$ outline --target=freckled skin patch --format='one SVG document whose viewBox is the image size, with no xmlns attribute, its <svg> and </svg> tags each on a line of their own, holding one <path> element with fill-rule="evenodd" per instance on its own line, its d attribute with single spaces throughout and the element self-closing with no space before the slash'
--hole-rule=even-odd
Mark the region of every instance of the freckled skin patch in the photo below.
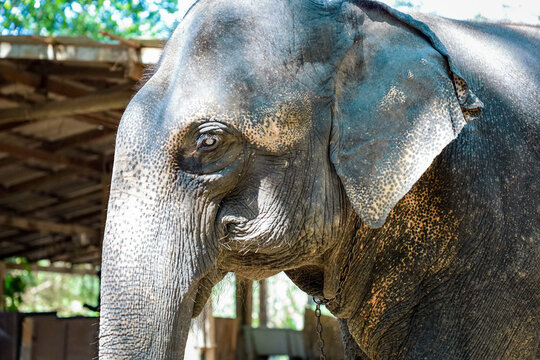
<svg viewBox="0 0 540 360">
<path fill-rule="evenodd" d="M 256 146 L 271 152 L 278 152 L 286 148 L 294 148 L 298 142 L 307 139 L 308 132 L 310 129 L 310 120 L 313 115 L 311 107 L 311 100 L 306 97 L 297 101 L 288 103 L 286 102 L 267 109 L 261 109 L 261 112 L 255 115 L 241 115 L 234 123 L 244 134 L 249 141 Z M 262 119 L 257 121 L 248 121 L 251 117 Z"/>
<path fill-rule="evenodd" d="M 396 87 L 397 86 L 392 86 L 388 91 L 379 104 L 378 107 L 382 112 L 392 105 L 403 105 L 406 101 L 406 96 L 404 92 Z"/>
<path fill-rule="evenodd" d="M 387 338 L 386 333 L 393 327 L 400 328 L 403 324 L 396 324 L 396 320 L 408 313 L 417 303 L 417 288 L 423 278 L 428 278 L 447 268 L 455 258 L 457 234 L 461 220 L 455 217 L 452 210 L 444 210 L 443 202 L 437 194 L 438 179 L 432 170 L 427 175 L 401 200 L 391 213 L 386 225 L 376 232 L 383 235 L 377 245 L 373 261 L 379 269 L 370 281 L 370 289 L 356 313 L 350 316 L 349 325 L 359 343 L 364 345 L 368 355 L 378 358 L 392 357 L 390 346 L 393 340 Z M 359 241 L 369 241 L 364 237 L 373 237 L 372 231 L 360 231 L 358 235 Z M 394 336 L 398 337 L 399 332 L 394 329 Z"/>
<path fill-rule="evenodd" d="M 303 98 L 292 100 L 282 99 L 274 105 L 259 109 L 258 113 L 227 111 L 218 106 L 213 107 L 205 105 L 190 113 L 181 123 L 188 125 L 195 121 L 202 123 L 213 120 L 227 124 L 241 132 L 246 139 L 255 147 L 270 152 L 277 153 L 289 148 L 293 148 L 301 141 L 306 141 L 310 130 L 311 119 L 313 115 L 311 98 L 305 94 Z M 183 143 L 186 134 L 189 128 L 186 126 L 180 129 L 172 131 L 168 143 L 168 151 L 172 153 L 176 152 L 176 147 Z"/>
</svg>

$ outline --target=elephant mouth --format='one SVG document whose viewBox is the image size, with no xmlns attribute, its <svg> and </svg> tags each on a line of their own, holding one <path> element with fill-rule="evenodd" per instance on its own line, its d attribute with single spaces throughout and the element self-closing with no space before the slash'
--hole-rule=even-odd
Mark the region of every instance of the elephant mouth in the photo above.
<svg viewBox="0 0 540 360">
<path fill-rule="evenodd" d="M 283 222 L 275 221 L 270 221 L 273 219 L 260 215 L 251 219 L 237 216 L 226 215 L 221 218 L 219 222 L 219 244 L 230 252 L 245 255 L 249 253 L 274 255 L 281 249 L 288 252 L 291 248 L 285 243 L 284 229 L 288 228 Z"/>
</svg>

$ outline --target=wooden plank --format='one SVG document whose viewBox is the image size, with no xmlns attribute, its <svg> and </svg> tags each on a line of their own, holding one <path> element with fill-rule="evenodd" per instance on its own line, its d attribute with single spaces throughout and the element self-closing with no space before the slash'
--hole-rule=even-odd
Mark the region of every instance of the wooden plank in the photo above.
<svg viewBox="0 0 540 360">
<path fill-rule="evenodd" d="M 235 356 L 237 340 L 238 328 L 238 319 L 222 318 L 214 318 L 215 326 L 216 349 L 218 350 L 216 354 L 216 360 L 234 360 Z"/>
<path fill-rule="evenodd" d="M 9 228 L 17 231 L 15 234 L 3 233 L 0 241 L 9 242 L 19 246 L 24 246 L 35 241 L 41 237 L 42 239 L 43 235 L 42 234 L 34 233 L 23 230 L 13 228 Z M 5 229 L 9 229 L 6 226 Z"/>
<path fill-rule="evenodd" d="M 1 229 L 0 230 L 0 243 L 4 241 L 3 240 L 7 238 L 7 239 L 9 243 L 9 239 L 20 234 L 20 232 L 18 229 L 8 228 L 3 228 Z"/>
<path fill-rule="evenodd" d="M 52 204 L 48 204 L 38 208 L 34 209 L 29 212 L 24 214 L 25 216 L 40 217 L 45 216 L 49 214 L 54 214 L 58 212 L 64 211 L 75 206 L 86 206 L 90 203 L 93 204 L 97 203 L 100 199 L 101 191 L 99 190 L 80 196 L 76 197 L 70 200 L 64 199 L 60 199 L 56 202 Z"/>
<path fill-rule="evenodd" d="M 90 205 L 74 210 L 73 210 L 66 214 L 61 214 L 61 218 L 70 222 L 76 219 L 86 218 L 88 216 L 92 214 L 101 213 L 103 212 L 103 209 L 102 204 L 98 204 L 94 205 Z"/>
<path fill-rule="evenodd" d="M 53 184 L 67 177 L 71 177 L 77 175 L 77 171 L 73 169 L 67 170 L 61 170 L 55 173 L 50 174 L 20 183 L 7 187 L 6 191 L 13 192 L 20 192 L 31 191 L 42 186 L 46 185 Z"/>
<path fill-rule="evenodd" d="M 23 84 L 31 87 L 42 88 L 48 92 L 55 93 L 71 98 L 78 97 L 90 94 L 96 90 L 95 88 L 78 82 L 68 80 L 53 76 L 45 77 L 22 69 L 15 63 L 8 61 L 0 61 L 0 75 L 10 81 Z M 73 115 L 73 119 L 96 125 L 101 125 L 110 129 L 116 129 L 123 112 L 108 111 L 100 114 Z M 5 131 L 31 123 L 33 119 L 23 121 L 17 120 L 4 123 L 0 123 L 0 131 Z M 132 89 L 131 81 L 126 84 L 120 85 L 124 89 Z M 21 100 L 27 102 L 25 98 Z"/>
<path fill-rule="evenodd" d="M 117 79 L 124 79 L 126 74 L 126 69 L 121 65 L 111 65 L 104 67 L 74 65 L 56 62 L 38 62 L 38 63 L 31 65 L 28 69 L 34 73 L 42 75 L 57 75 L 62 79 L 71 78 L 94 79 L 104 79 L 108 80 Z"/>
<path fill-rule="evenodd" d="M 54 255 L 49 257 L 52 261 L 60 261 L 69 262 L 73 264 L 92 263 L 96 264 L 100 263 L 101 255 L 101 249 L 96 247 L 91 247 L 88 249 L 76 249 L 70 252 L 64 253 L 58 255 Z"/>
<path fill-rule="evenodd" d="M 112 46 L 119 46 L 113 44 L 101 43 L 88 37 L 82 36 L 49 36 L 27 35 L 6 35 L 4 36 L 0 36 L 0 42 L 4 42 L 14 44 L 64 44 L 77 45 Z"/>
<path fill-rule="evenodd" d="M 0 160 L 0 168 L 13 165 L 19 162 L 19 160 L 17 159 L 12 158 L 12 157 L 7 156 L 1 159 Z"/>
<path fill-rule="evenodd" d="M 66 348 L 65 344 L 66 332 L 66 324 L 58 319 L 54 313 L 48 316 L 33 316 L 34 324 L 32 343 L 32 351 L 33 355 L 31 360 L 47 360 L 51 359 L 60 360 L 67 360 L 65 356 Z"/>
<path fill-rule="evenodd" d="M 0 132 L 6 131 L 21 126 L 23 126 L 32 122 L 33 121 L 27 120 L 29 121 L 24 121 L 22 122 L 18 121 L 10 122 L 3 124 L 0 125 Z"/>
<path fill-rule="evenodd" d="M 116 131 L 121 117 L 113 118 L 103 115 L 107 112 L 103 112 L 101 113 L 97 113 L 81 115 L 73 115 L 73 119 L 80 121 L 85 122 L 89 124 L 100 125 L 112 130 Z"/>
<path fill-rule="evenodd" d="M 26 35 L 6 35 L 4 36 L 0 36 L 0 42 L 3 42 L 15 44 L 53 44 L 93 46 L 100 47 L 122 47 L 119 43 L 101 42 L 85 36 L 48 36 Z M 137 39 L 138 43 L 145 47 L 156 48 L 163 48 L 166 43 L 166 40 L 152 39 Z"/>
<path fill-rule="evenodd" d="M 58 140 L 44 144 L 40 147 L 41 149 L 54 152 L 59 150 L 78 146 L 92 141 L 111 134 L 115 132 L 109 129 L 95 129 Z"/>
<path fill-rule="evenodd" d="M 97 269 L 89 269 L 69 267 L 51 266 L 46 267 L 42 266 L 38 266 L 37 264 L 27 265 L 19 264 L 5 263 L 6 269 L 11 270 L 29 270 L 33 272 L 47 272 L 67 274 L 92 275 L 96 275 L 98 271 Z"/>
<path fill-rule="evenodd" d="M 134 90 L 122 88 L 114 91 L 102 91 L 78 98 L 20 107 L 0 110 L 0 124 L 10 123 L 16 121 L 25 121 L 39 118 L 40 120 L 53 117 L 58 117 L 97 112 L 113 109 L 122 109 L 126 107 L 134 93 Z"/>
<path fill-rule="evenodd" d="M 37 252 L 47 252 L 51 251 L 59 246 L 67 243 L 72 244 L 71 239 L 67 240 L 65 237 L 59 238 L 52 236 L 39 236 L 36 238 L 36 234 L 34 233 L 24 237 L 33 237 L 34 239 L 31 244 L 25 244 L 18 247 L 6 249 L 0 249 L 0 258 L 6 258 L 14 256 L 25 256 L 30 261 L 35 261 L 29 259 L 28 256 L 30 253 Z M 40 258 L 34 259 L 37 261 L 43 257 L 38 257 Z"/>
<path fill-rule="evenodd" d="M 54 242 L 46 246 L 38 247 L 31 251 L 26 251 L 24 254 L 28 261 L 35 262 L 41 259 L 50 259 L 54 261 L 62 261 L 71 262 L 73 258 L 76 254 L 86 253 L 89 248 L 91 251 L 95 250 L 95 246 L 87 247 L 76 246 L 72 241 L 68 239 L 63 240 Z"/>
<path fill-rule="evenodd" d="M 81 159 L 75 159 L 66 156 L 37 149 L 33 149 L 15 145 L 3 143 L 0 143 L 0 152 L 8 153 L 10 156 L 24 160 L 32 159 L 36 159 L 59 164 L 65 165 L 71 168 L 85 171 L 89 171 L 97 173 L 101 173 L 101 165 L 99 164 Z"/>
<path fill-rule="evenodd" d="M 87 212 L 78 216 L 69 218 L 69 221 L 74 223 L 99 224 L 100 218 L 102 211 L 102 210 L 101 206 L 96 206 L 92 208 L 92 212 Z M 90 218 L 91 222 L 88 222 Z"/>
<path fill-rule="evenodd" d="M 35 88 L 39 88 L 43 85 L 47 91 L 62 95 L 68 97 L 80 97 L 92 93 L 96 89 L 92 87 L 78 82 L 72 81 L 53 76 L 49 76 L 44 82 L 43 76 L 25 70 L 13 62 L 5 60 L 1 60 L 0 63 L 0 75 L 11 82 L 20 83 Z"/>
<path fill-rule="evenodd" d="M 82 39 L 62 37 L 58 37 L 50 39 L 37 37 L 33 38 L 21 36 L 0 36 L 0 58 L 25 59 L 33 59 L 57 61 L 104 62 L 115 63 L 126 63 L 132 61 L 143 63 L 154 64 L 158 62 L 162 50 L 160 46 L 163 43 L 157 42 L 141 42 L 142 47 L 138 49 L 128 47 L 123 44 L 114 44 L 97 42 L 90 39 Z"/>
<path fill-rule="evenodd" d="M 54 234 L 74 235 L 86 238 L 94 238 L 98 236 L 99 232 L 92 228 L 73 224 L 66 224 L 31 218 L 27 218 L 0 214 L 0 225 L 4 225 L 30 231 L 34 231 L 47 234 L 47 233 Z"/>
</svg>

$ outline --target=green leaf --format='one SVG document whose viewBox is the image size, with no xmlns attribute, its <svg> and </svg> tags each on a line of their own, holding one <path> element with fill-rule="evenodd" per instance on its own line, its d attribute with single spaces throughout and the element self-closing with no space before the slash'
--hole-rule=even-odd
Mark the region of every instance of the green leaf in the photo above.
<svg viewBox="0 0 540 360">
<path fill-rule="evenodd" d="M 162 38 L 167 37 L 172 32 L 173 28 L 167 28 L 159 12 L 160 9 L 166 9 L 170 14 L 178 10 L 177 1 L 160 1 L 157 11 L 153 1 L 141 0 L 137 3 L 114 0 L 107 1 L 101 0 L 93 0 L 41 1 L 39 8 L 34 8 L 35 0 L 5 0 L 0 11 L 0 22 L 4 29 L 3 33 L 16 34 L 61 35 L 86 35 L 95 39 L 103 39 L 103 36 L 98 33 L 98 29 L 103 29 L 123 37 L 148 36 L 156 34 Z M 133 23 L 126 27 L 118 26 L 126 19 L 131 19 Z M 140 32 L 141 25 L 150 24 L 149 30 L 144 33 Z M 76 2 L 83 10 L 77 13 L 73 9 Z M 141 13 L 148 13 L 147 17 L 140 16 Z M 91 9 L 96 9 L 93 16 Z"/>
</svg>

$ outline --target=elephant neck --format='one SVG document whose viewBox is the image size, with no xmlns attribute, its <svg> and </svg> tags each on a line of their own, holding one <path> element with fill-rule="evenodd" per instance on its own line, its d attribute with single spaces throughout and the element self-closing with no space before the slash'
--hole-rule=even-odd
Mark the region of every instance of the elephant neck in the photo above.
<svg viewBox="0 0 540 360">
<path fill-rule="evenodd" d="M 336 317 L 343 318 L 349 318 L 358 309 L 365 294 L 369 290 L 368 285 L 375 262 L 376 254 L 376 241 L 374 241 L 374 234 L 375 230 L 367 228 L 367 226 L 360 224 L 357 230 L 348 241 L 344 241 L 330 253 L 325 268 L 324 273 L 323 302 L 325 302 L 327 307 Z"/>
</svg>

